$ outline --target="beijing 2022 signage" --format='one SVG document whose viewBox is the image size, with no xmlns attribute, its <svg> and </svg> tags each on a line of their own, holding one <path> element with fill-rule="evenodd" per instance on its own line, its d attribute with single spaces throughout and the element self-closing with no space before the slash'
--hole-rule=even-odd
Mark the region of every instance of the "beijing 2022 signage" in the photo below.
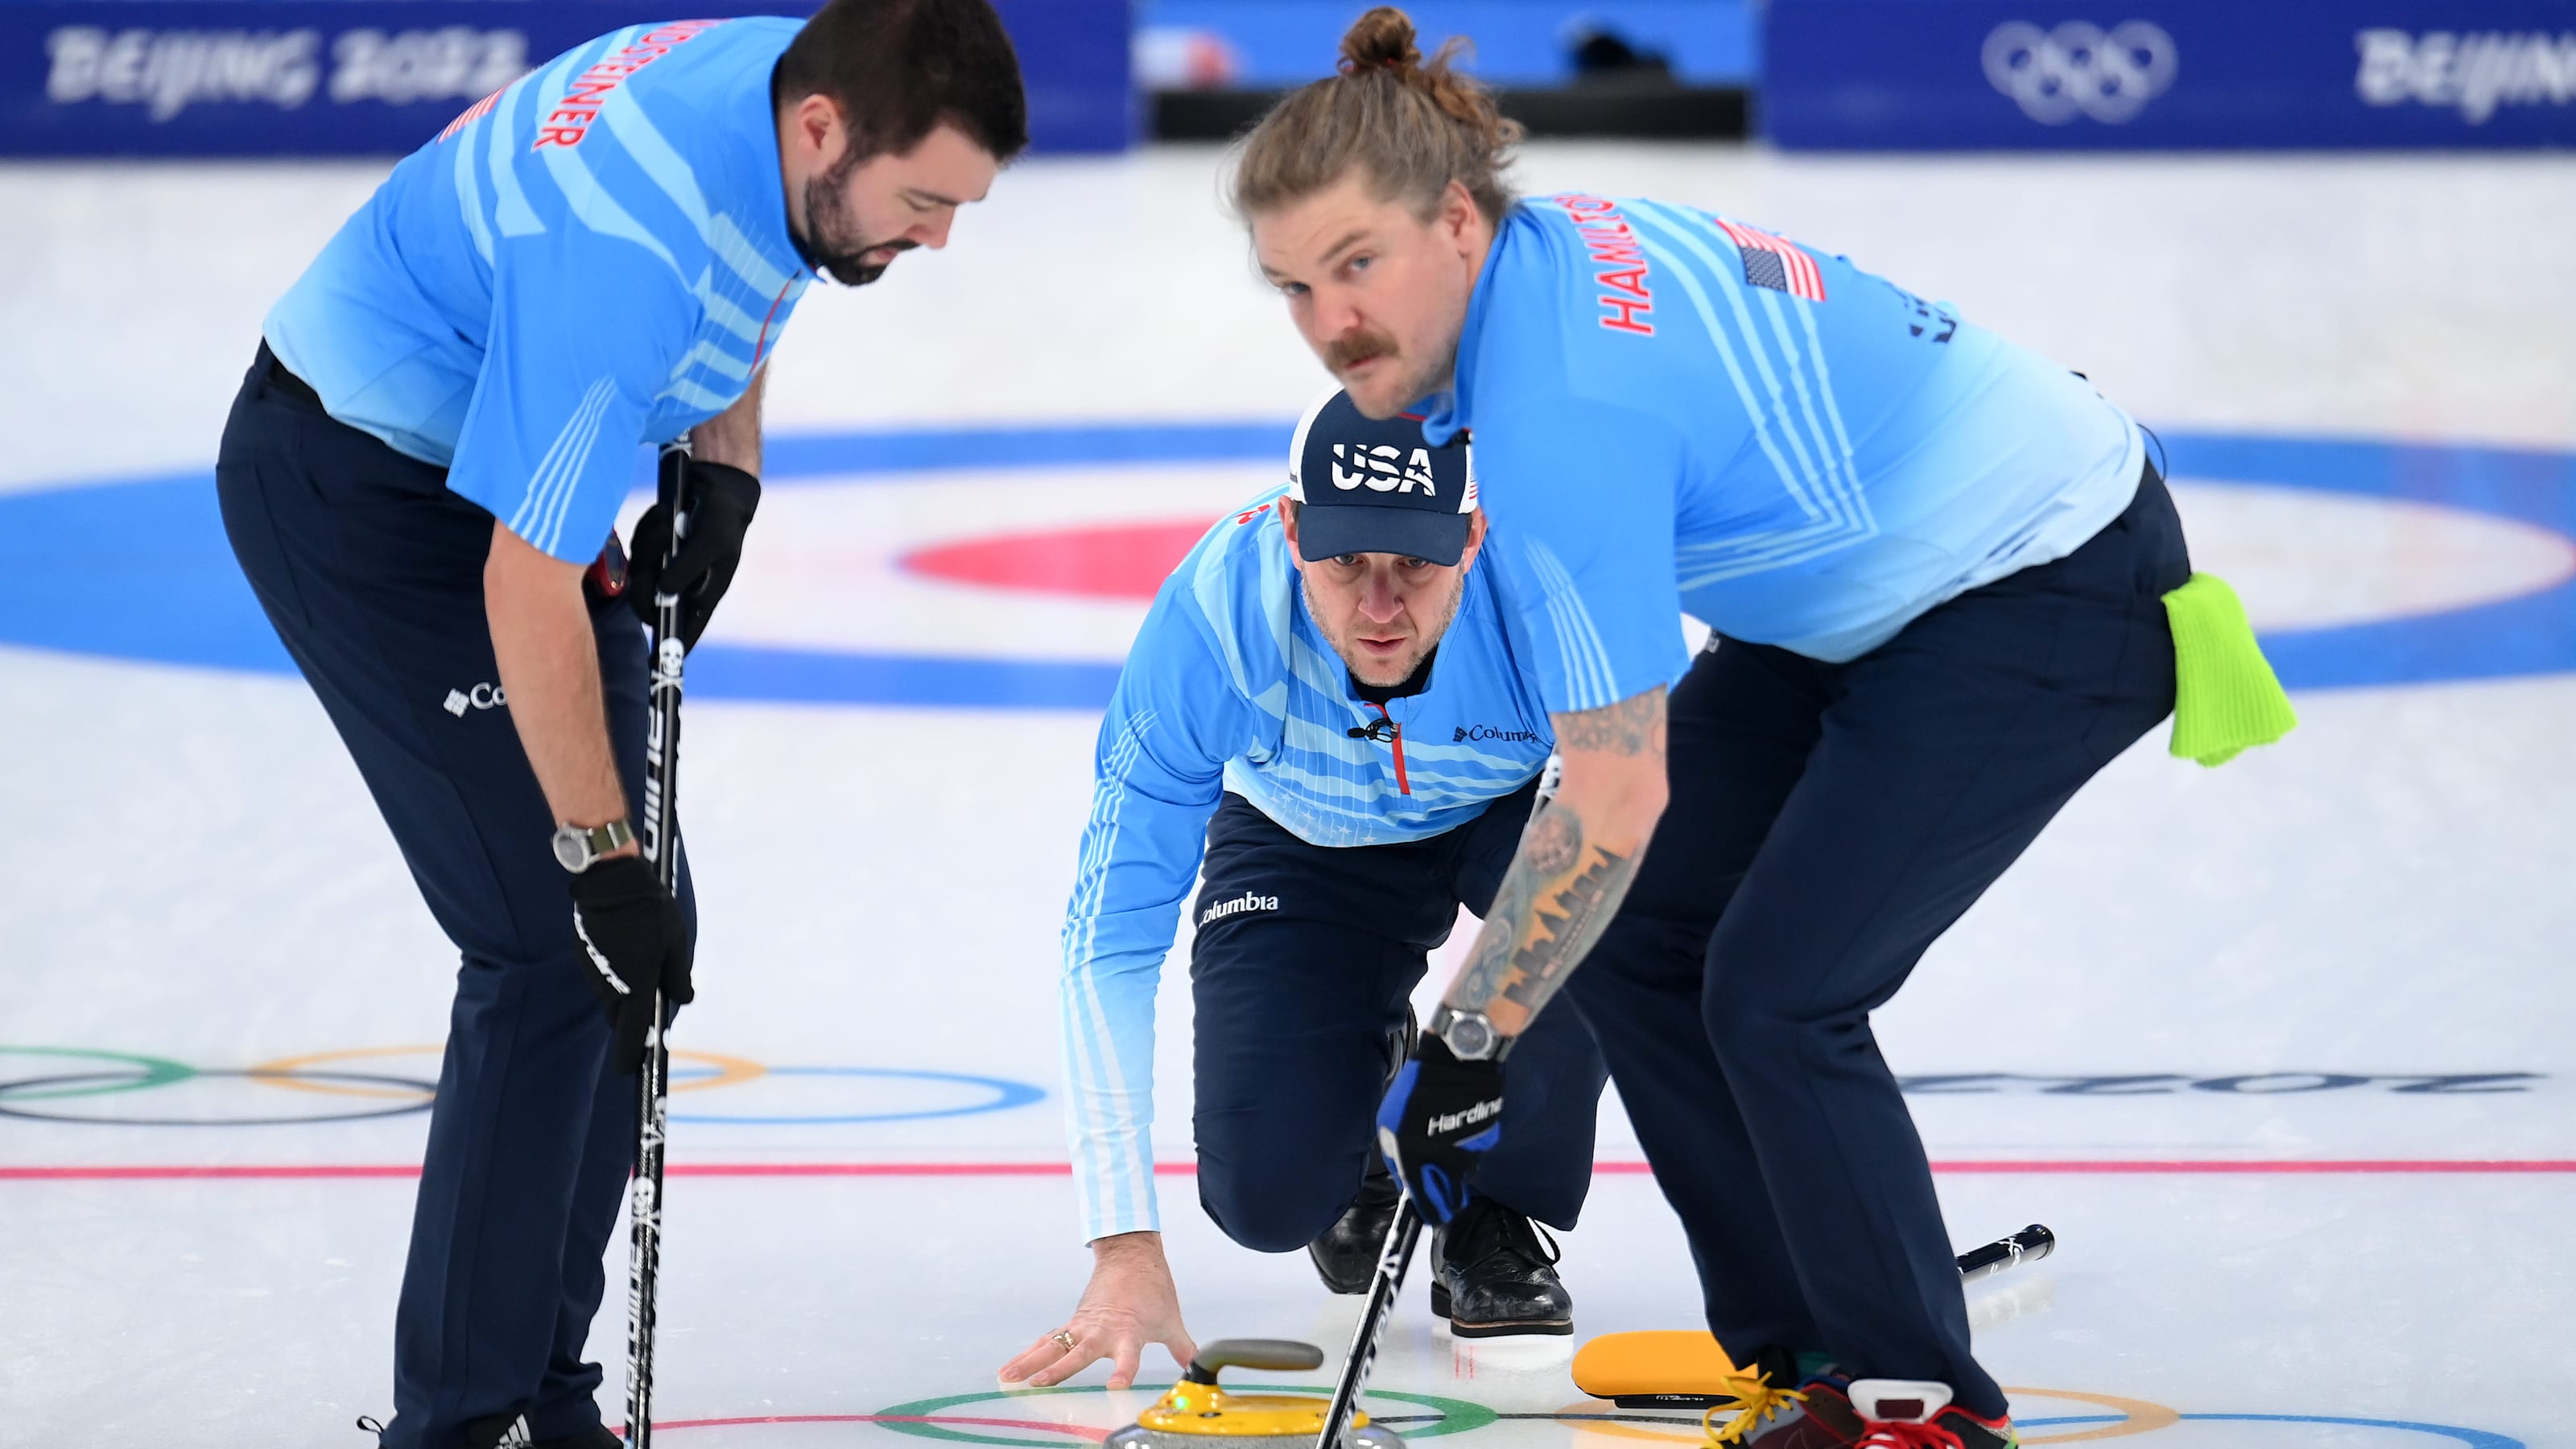
<svg viewBox="0 0 2576 1449">
<path fill-rule="evenodd" d="M 1760 115 L 1768 136 L 1781 146 L 1844 149 L 2162 149 L 2256 147 L 2467 147 L 2576 145 L 2576 0 L 1820 0 L 1774 0 L 1768 13 Z"/>
<path fill-rule="evenodd" d="M 574 45 L 623 27 L 705 15 L 808 14 L 820 0 L 733 0 L 704 12 L 658 0 L 0 0 L 0 155 L 154 155 L 191 156 L 403 154 L 435 135 L 457 112 Z M 1129 38 L 1124 8 L 1091 0 L 995 0 L 1017 43 L 1028 87 L 1034 145 L 1053 151 L 1114 151 L 1129 145 L 1135 117 L 1128 68 Z"/>
</svg>

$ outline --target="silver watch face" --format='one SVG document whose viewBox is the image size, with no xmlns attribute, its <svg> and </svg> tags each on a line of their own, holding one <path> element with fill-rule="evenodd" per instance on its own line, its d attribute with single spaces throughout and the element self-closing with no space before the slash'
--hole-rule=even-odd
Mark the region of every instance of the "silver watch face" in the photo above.
<svg viewBox="0 0 2576 1449">
<path fill-rule="evenodd" d="M 1457 1013 L 1452 1015 L 1441 1034 L 1453 1055 L 1462 1060 L 1481 1060 L 1490 1055 L 1495 1044 L 1495 1033 L 1489 1022 L 1480 1014 Z"/>
<path fill-rule="evenodd" d="M 552 838 L 552 848 L 560 864 L 569 872 L 582 873 L 593 859 L 586 832 L 570 826 L 558 828 Z"/>
</svg>

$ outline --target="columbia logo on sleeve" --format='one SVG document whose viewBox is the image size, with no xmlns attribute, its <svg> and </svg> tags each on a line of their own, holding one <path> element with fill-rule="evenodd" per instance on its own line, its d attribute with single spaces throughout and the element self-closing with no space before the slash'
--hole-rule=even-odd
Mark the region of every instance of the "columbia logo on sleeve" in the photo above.
<svg viewBox="0 0 2576 1449">
<path fill-rule="evenodd" d="M 1279 907 L 1279 897 L 1265 896 L 1248 892 L 1244 895 L 1212 904 L 1200 916 L 1198 924 L 1203 927 L 1223 918 L 1249 912 L 1275 912 Z"/>
</svg>

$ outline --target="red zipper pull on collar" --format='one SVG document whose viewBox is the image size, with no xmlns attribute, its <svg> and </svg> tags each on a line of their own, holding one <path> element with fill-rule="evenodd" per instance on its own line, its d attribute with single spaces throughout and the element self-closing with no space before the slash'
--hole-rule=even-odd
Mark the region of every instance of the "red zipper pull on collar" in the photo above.
<svg viewBox="0 0 2576 1449">
<path fill-rule="evenodd" d="M 1385 705 L 1381 703 L 1371 702 L 1371 707 L 1375 708 L 1392 731 L 1392 745 L 1394 766 L 1399 787 L 1399 794 L 1410 797 L 1409 781 L 1402 743 L 1402 728 L 1400 722 L 1393 721 Z"/>
</svg>

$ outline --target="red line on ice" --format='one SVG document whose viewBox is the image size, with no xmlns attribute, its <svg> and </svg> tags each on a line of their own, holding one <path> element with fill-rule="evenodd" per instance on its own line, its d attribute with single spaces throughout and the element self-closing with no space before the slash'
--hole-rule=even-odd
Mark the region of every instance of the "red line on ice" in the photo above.
<svg viewBox="0 0 2576 1449">
<path fill-rule="evenodd" d="M 766 1424 L 832 1423 L 910 1423 L 999 1427 L 1057 1433 L 1097 1443 L 1106 1439 L 1108 1429 L 1070 1424 L 990 1418 L 953 1416 L 869 1415 L 784 1415 L 653 1421 L 655 1431 Z M 623 1435 L 623 1425 L 611 1432 Z"/>
<path fill-rule="evenodd" d="M 2324 1159 L 2302 1160 L 2076 1159 L 1935 1160 L 1934 1172 L 1957 1174 L 2124 1175 L 2250 1174 L 2255 1175 L 2346 1174 L 2576 1174 L 2576 1159 Z M 32 1181 L 407 1179 L 419 1176 L 418 1165 L 379 1164 L 228 1165 L 130 1164 L 126 1165 L 0 1165 L 0 1180 Z M 1069 1164 L 1040 1162 L 882 1163 L 712 1163 L 671 1163 L 668 1175 L 686 1177 L 792 1178 L 797 1177 L 1030 1177 L 1070 1175 Z M 1641 1160 L 1596 1162 L 1597 1175 L 1642 1175 L 1651 1169 Z M 1157 1163 L 1157 1175 L 1195 1175 L 1194 1162 Z"/>
</svg>

